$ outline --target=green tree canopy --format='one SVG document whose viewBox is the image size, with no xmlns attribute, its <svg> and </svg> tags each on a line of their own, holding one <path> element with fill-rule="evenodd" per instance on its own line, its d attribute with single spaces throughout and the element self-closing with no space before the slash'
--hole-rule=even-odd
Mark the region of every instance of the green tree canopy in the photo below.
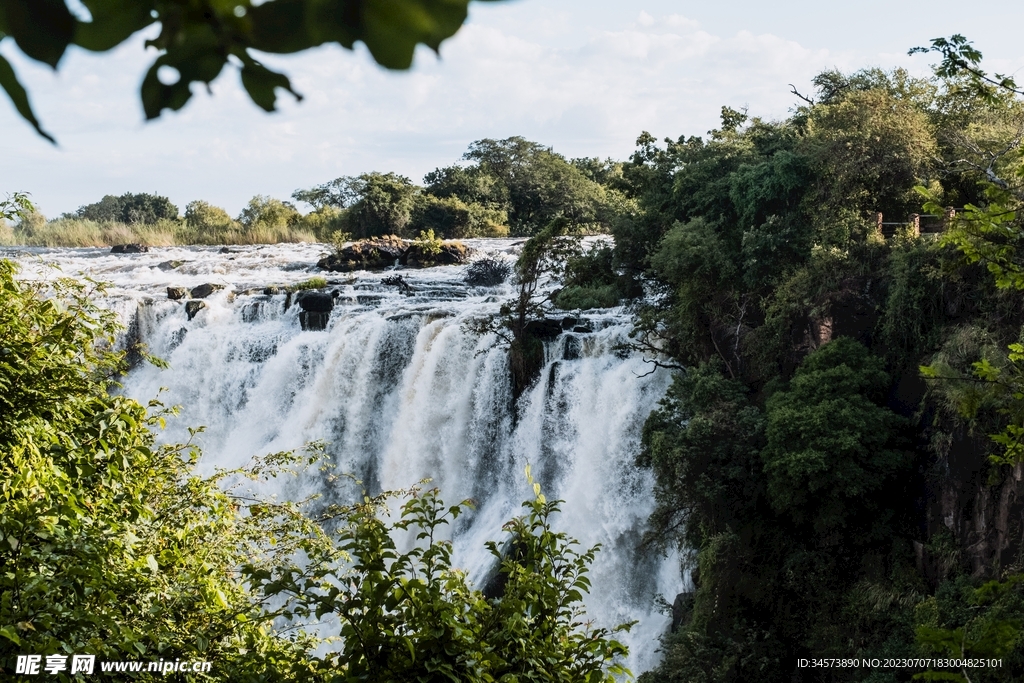
<svg viewBox="0 0 1024 683">
<path fill-rule="evenodd" d="M 178 220 L 178 209 L 168 198 L 155 194 L 141 193 L 137 194 L 126 193 L 120 196 L 106 195 L 99 202 L 82 206 L 69 216 L 99 222 L 112 222 L 152 224 L 162 220 Z"/>
<path fill-rule="evenodd" d="M 286 227 L 298 221 L 300 214 L 292 204 L 270 197 L 262 195 L 255 195 L 242 210 L 237 219 L 244 227 L 251 230 L 257 227 L 278 228 Z"/>
<path fill-rule="evenodd" d="M 204 232 L 215 233 L 223 231 L 232 227 L 234 223 L 229 214 L 223 209 L 201 200 L 195 200 L 188 204 L 185 211 L 184 220 L 189 227 Z"/>
<path fill-rule="evenodd" d="M 855 523 L 868 527 L 879 524 L 879 519 L 857 519 L 861 514 L 878 512 L 871 503 L 871 494 L 884 488 L 908 463 L 909 454 L 898 447 L 899 431 L 905 421 L 883 405 L 889 382 L 882 359 L 872 355 L 866 347 L 850 338 L 842 337 L 827 344 L 807 357 L 795 374 L 788 388 L 773 395 L 766 403 L 766 445 L 762 451 L 770 499 L 777 510 L 789 514 L 797 524 L 811 526 L 820 533 L 834 532 Z"/>
</svg>

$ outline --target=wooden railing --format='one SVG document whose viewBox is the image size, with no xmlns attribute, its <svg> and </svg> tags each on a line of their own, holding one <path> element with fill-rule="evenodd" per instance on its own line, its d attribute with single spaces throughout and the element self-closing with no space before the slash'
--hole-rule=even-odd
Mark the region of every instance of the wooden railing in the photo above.
<svg viewBox="0 0 1024 683">
<path fill-rule="evenodd" d="M 952 207 L 947 207 L 944 215 L 928 214 L 911 214 L 906 221 L 886 222 L 882 213 L 876 213 L 876 229 L 878 234 L 885 238 L 893 237 L 899 228 L 908 228 L 913 236 L 918 237 L 922 234 L 939 233 L 945 231 L 960 209 Z"/>
</svg>

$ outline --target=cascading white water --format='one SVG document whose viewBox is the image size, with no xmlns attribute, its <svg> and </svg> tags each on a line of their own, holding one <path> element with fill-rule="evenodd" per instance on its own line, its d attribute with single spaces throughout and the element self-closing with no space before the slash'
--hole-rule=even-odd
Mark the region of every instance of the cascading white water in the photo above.
<svg viewBox="0 0 1024 683">
<path fill-rule="evenodd" d="M 678 557 L 650 554 L 637 547 L 652 506 L 652 475 L 633 465 L 643 421 L 666 390 L 669 377 L 635 357 L 612 352 L 628 331 L 628 318 L 619 310 L 588 312 L 589 331 L 567 332 L 546 346 L 546 361 L 537 383 L 513 407 L 507 355 L 494 338 L 469 332 L 465 321 L 495 313 L 510 288 L 468 288 L 461 282 L 465 269 L 451 266 L 402 273 L 415 290 L 410 297 L 381 284 L 381 274 L 359 273 L 329 279 L 339 295 L 325 331 L 301 331 L 297 306 L 286 307 L 285 294 L 262 295 L 264 286 L 292 284 L 310 277 L 321 245 L 275 245 L 234 248 L 230 254 L 210 248 L 168 248 L 130 256 L 111 256 L 104 250 L 35 250 L 17 255 L 26 270 L 38 272 L 38 258 L 58 262 L 66 275 L 86 275 L 112 283 L 107 304 L 119 312 L 151 353 L 168 361 L 169 370 L 141 364 L 126 377 L 125 392 L 143 401 L 155 397 L 182 410 L 159 438 L 169 441 L 185 440 L 190 426 L 206 426 L 200 438 L 206 467 L 242 466 L 255 454 L 298 448 L 313 440 L 324 440 L 337 470 L 355 474 L 369 490 L 402 489 L 429 477 L 449 503 L 471 497 L 478 507 L 455 532 L 455 561 L 480 583 L 494 563 L 483 541 L 501 539 L 501 526 L 531 494 L 523 470 L 529 463 L 548 497 L 565 500 L 555 525 L 588 546 L 603 544 L 591 571 L 593 590 L 586 600 L 588 615 L 602 627 L 636 619 L 640 622 L 622 639 L 630 646 L 630 666 L 636 674 L 657 664 L 658 636 L 665 631 L 669 618 L 656 607 L 658 597 L 670 601 L 681 588 Z M 182 302 L 167 300 L 165 286 L 193 286 L 206 282 L 226 285 L 189 321 Z M 305 478 L 300 491 L 282 481 L 280 495 L 302 495 L 316 488 L 330 501 L 352 494 L 332 487 L 326 478 Z M 515 250 L 511 240 L 479 240 L 469 245 L 492 256 Z"/>
</svg>

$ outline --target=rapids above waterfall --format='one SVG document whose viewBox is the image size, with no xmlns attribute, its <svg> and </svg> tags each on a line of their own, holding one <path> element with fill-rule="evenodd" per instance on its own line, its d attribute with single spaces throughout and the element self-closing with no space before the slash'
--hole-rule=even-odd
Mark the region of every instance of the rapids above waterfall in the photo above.
<svg viewBox="0 0 1024 683">
<path fill-rule="evenodd" d="M 613 352 L 629 331 L 629 317 L 617 308 L 585 312 L 586 325 L 574 325 L 545 347 L 546 360 L 538 381 L 513 407 L 507 355 L 494 338 L 469 332 L 464 321 L 496 313 L 501 302 L 512 296 L 512 286 L 470 288 L 463 283 L 465 266 L 401 271 L 412 292 L 383 285 L 381 273 L 327 274 L 329 289 L 339 293 L 325 331 L 302 331 L 298 309 L 285 294 L 263 294 L 264 287 L 293 285 L 320 273 L 315 267 L 324 245 L 276 245 L 232 247 L 229 254 L 212 247 L 155 248 L 138 255 L 111 255 L 107 249 L 25 249 L 13 254 L 27 276 L 53 274 L 41 262 L 57 263 L 65 276 L 87 276 L 110 283 L 106 304 L 120 313 L 130 334 L 170 364 L 168 370 L 141 363 L 124 379 L 124 392 L 144 402 L 156 396 L 182 409 L 159 438 L 166 441 L 186 440 L 189 427 L 205 425 L 201 438 L 205 468 L 242 466 L 255 454 L 298 448 L 313 440 L 323 440 L 338 470 L 353 473 L 371 490 L 405 488 L 429 477 L 449 502 L 473 498 L 478 508 L 455 532 L 455 562 L 480 583 L 493 563 L 483 541 L 501 538 L 501 526 L 531 494 L 523 470 L 529 464 L 548 497 L 565 500 L 555 526 L 588 545 L 603 544 L 591 571 L 593 590 L 586 600 L 588 614 L 602 627 L 636 619 L 640 622 L 622 639 L 631 649 L 629 665 L 636 674 L 657 664 L 657 639 L 670 620 L 655 604 L 660 596 L 670 601 L 681 588 L 678 557 L 646 553 L 637 547 L 653 503 L 653 476 L 633 464 L 643 422 L 667 389 L 669 377 L 636 357 Z M 168 300 L 167 286 L 193 287 L 205 283 L 223 285 L 190 320 L 183 301 Z M 299 496 L 315 491 L 338 501 L 352 492 L 333 488 L 326 478 L 308 477 L 281 485 L 280 496 Z M 518 244 L 512 240 L 467 240 L 468 246 L 492 257 L 512 258 Z"/>
</svg>

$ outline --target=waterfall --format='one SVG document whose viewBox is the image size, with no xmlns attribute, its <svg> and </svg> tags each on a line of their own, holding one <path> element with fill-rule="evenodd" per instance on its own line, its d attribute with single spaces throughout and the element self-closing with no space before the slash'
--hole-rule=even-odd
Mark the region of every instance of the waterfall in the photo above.
<svg viewBox="0 0 1024 683">
<path fill-rule="evenodd" d="M 323 247 L 314 244 L 234 248 L 226 255 L 213 248 L 167 248 L 133 256 L 111 256 L 104 250 L 35 250 L 45 261 L 56 261 L 67 275 L 85 275 L 110 282 L 109 301 L 151 353 L 169 362 L 168 370 L 141 363 L 125 377 L 124 392 L 144 402 L 158 395 L 164 404 L 181 406 L 179 416 L 170 420 L 160 440 L 186 441 L 189 427 L 202 426 L 203 468 L 244 466 L 254 454 L 300 448 L 309 441 L 323 440 L 337 471 L 352 473 L 371 491 L 406 488 L 428 477 L 449 503 L 471 498 L 477 507 L 454 531 L 455 560 L 479 586 L 494 562 L 483 541 L 501 539 L 501 527 L 532 494 L 523 472 L 528 463 L 548 498 L 565 500 L 554 525 L 587 546 L 603 545 L 590 571 L 594 589 L 585 601 L 589 616 L 601 627 L 638 619 L 638 624 L 621 639 L 631 648 L 629 666 L 638 674 L 658 663 L 658 639 L 670 620 L 655 604 L 659 596 L 671 601 L 682 585 L 678 556 L 652 553 L 638 546 L 653 505 L 653 476 L 633 464 L 643 422 L 667 389 L 669 376 L 636 356 L 614 352 L 629 332 L 629 318 L 620 310 L 587 311 L 587 332 L 567 331 L 545 346 L 545 363 L 536 384 L 513 405 L 507 355 L 496 338 L 472 332 L 466 322 L 495 313 L 512 288 L 473 288 L 462 285 L 463 267 L 446 267 L 402 272 L 414 289 L 411 297 L 381 284 L 381 274 L 359 273 L 330 280 L 338 298 L 325 331 L 304 331 L 287 294 L 263 294 L 264 286 L 294 284 L 306 278 Z M 345 502 L 352 492 L 315 473 L 293 483 L 279 482 L 281 497 L 320 493 L 329 501 Z M 206 282 L 224 285 L 190 321 L 181 301 L 170 301 L 163 290 L 170 285 L 191 287 Z M 499 258 L 515 248 L 511 240 L 471 240 L 469 245 Z M 23 268 L 38 273 L 38 260 L 22 254 Z"/>
</svg>

